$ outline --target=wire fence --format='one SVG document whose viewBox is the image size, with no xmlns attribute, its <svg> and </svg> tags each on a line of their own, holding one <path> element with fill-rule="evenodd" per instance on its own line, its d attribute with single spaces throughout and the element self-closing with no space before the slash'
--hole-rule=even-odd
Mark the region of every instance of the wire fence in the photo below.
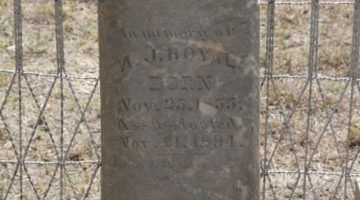
<svg viewBox="0 0 360 200">
<path fill-rule="evenodd" d="M 48 78 L 49 87 L 43 87 L 44 92 L 39 93 L 34 83 L 45 81 L 40 79 L 31 79 L 31 75 L 40 75 L 37 73 L 25 72 L 23 67 L 22 16 L 22 0 L 13 1 L 14 11 L 15 65 L 15 71 L 1 70 L 2 73 L 11 73 L 8 86 L 3 92 L 4 96 L 0 109 L 0 115 L 2 123 L 2 130 L 6 136 L 8 147 L 0 150 L 14 160 L 0 160 L 2 176 L 1 181 L 0 196 L 4 199 L 62 199 L 66 198 L 77 199 L 99 199 L 99 190 L 90 194 L 93 185 L 99 184 L 100 153 L 95 140 L 99 141 L 99 137 L 94 137 L 91 127 L 85 118 L 89 106 L 96 91 L 99 81 L 97 77 L 84 104 L 70 79 L 79 81 L 80 77 L 68 77 L 65 65 L 63 15 L 63 1 L 59 0 L 54 1 L 54 5 L 56 53 L 56 74 L 41 73 L 41 76 Z M 80 134 L 81 125 L 85 127 L 89 140 L 79 141 L 85 143 L 90 143 L 89 147 L 92 155 L 89 159 L 79 160 L 78 155 L 71 156 L 71 152 L 76 144 L 76 136 Z M 67 117 L 66 105 L 71 97 L 74 101 L 73 109 L 77 111 L 77 116 Z M 26 117 L 32 119 L 31 126 L 26 128 Z M 32 105 L 31 116 L 27 115 L 25 109 Z M 77 180 L 81 175 L 85 170 L 85 179 Z M 49 111 L 47 109 L 50 103 L 56 105 Z M 12 93 L 17 93 L 15 99 L 10 100 Z M 73 128 L 71 134 L 68 125 L 71 124 Z M 8 116 L 16 109 L 16 115 Z M 38 144 L 37 140 L 48 140 Z M 51 99 L 56 91 L 57 98 Z M 53 116 L 46 115 L 47 112 L 52 112 Z M 69 123 L 69 121 L 75 121 L 75 123 Z M 56 122 L 56 126 L 51 125 Z"/>
<path fill-rule="evenodd" d="M 266 68 L 263 82 L 265 103 L 265 124 L 261 172 L 262 176 L 262 195 L 263 199 L 269 198 L 274 199 L 281 199 L 285 198 L 294 199 L 353 199 L 356 177 L 359 177 L 358 169 L 359 165 L 358 156 L 360 151 L 351 148 L 351 138 L 355 133 L 354 123 L 355 115 L 358 115 L 356 102 L 358 102 L 357 96 L 360 89 L 358 80 L 360 15 L 359 5 L 360 1 L 350 2 L 323 2 L 316 0 L 309 2 L 277 2 L 269 0 L 266 5 L 267 22 L 266 31 L 266 53 L 265 60 Z M 301 92 L 296 96 L 293 104 L 286 110 L 290 111 L 285 114 L 279 95 L 278 83 L 274 80 L 273 70 L 275 25 L 275 13 L 277 6 L 286 4 L 310 5 L 310 34 L 307 61 L 307 76 L 299 88 Z M 326 83 L 321 79 L 318 61 L 319 45 L 319 16 L 321 4 L 353 4 L 353 28 L 351 46 L 349 53 L 350 63 L 348 67 L 348 78 L 339 78 L 344 82 L 332 106 L 328 106 L 325 98 L 329 96 L 323 88 Z M 294 168 L 290 170 L 277 169 L 274 157 L 282 143 L 286 143 L 289 147 L 291 156 L 292 160 L 288 158 L 285 168 Z M 274 107 L 272 101 L 279 101 L 279 106 L 275 106 L 275 109 L 280 111 L 281 124 L 278 130 L 282 134 L 276 138 L 271 138 L 269 129 Z M 302 129 L 298 134 L 302 136 L 300 144 L 295 141 L 296 133 L 294 129 L 295 124 L 294 119 L 297 112 L 302 112 L 300 122 Z M 285 186 L 274 179 L 268 171 L 277 174 L 288 174 L 289 181 L 285 181 L 283 176 L 279 182 L 286 182 Z M 347 104 L 343 112 L 343 122 L 336 125 L 335 115 L 341 115 L 338 109 L 341 104 Z M 326 161 L 331 153 L 335 153 L 334 158 L 339 166 L 335 169 L 334 164 Z M 343 131 L 346 138 L 341 145 L 339 137 Z M 317 110 L 319 106 L 315 103 L 317 97 L 322 109 Z M 331 146 L 328 150 L 321 150 L 322 146 Z M 331 138 L 333 143 L 326 142 L 325 137 Z M 325 176 L 335 175 L 337 178 L 329 179 Z M 271 93 L 275 93 L 273 100 Z M 326 167 L 332 171 L 325 171 Z M 326 79 L 332 81 L 335 79 Z"/>
<path fill-rule="evenodd" d="M 263 41 L 264 63 L 261 79 L 261 168 L 261 199 L 354 199 L 355 181 L 360 180 L 359 145 L 355 135 L 360 133 L 360 127 L 357 123 L 360 115 L 359 43 L 360 35 L 360 0 L 350 1 L 281 1 L 270 0 L 259 2 L 264 20 Z M 52 73 L 24 69 L 22 10 L 21 0 L 13 0 L 14 27 L 15 63 L 14 69 L 0 68 L 0 77 L 5 77 L 6 87 L 0 87 L 0 198 L 8 199 L 100 199 L 100 177 L 99 170 L 101 166 L 99 117 L 99 79 L 97 75 L 70 74 L 65 63 L 63 0 L 54 0 L 54 8 L 56 53 L 56 70 Z M 350 61 L 343 75 L 334 74 L 324 75 L 318 62 L 319 48 L 319 23 L 321 5 L 346 6 L 353 6 L 352 25 L 352 38 L 348 55 Z M 309 31 L 306 69 L 305 73 L 278 73 L 274 61 L 277 49 L 276 38 L 276 10 L 285 6 L 309 6 Z"/>
</svg>

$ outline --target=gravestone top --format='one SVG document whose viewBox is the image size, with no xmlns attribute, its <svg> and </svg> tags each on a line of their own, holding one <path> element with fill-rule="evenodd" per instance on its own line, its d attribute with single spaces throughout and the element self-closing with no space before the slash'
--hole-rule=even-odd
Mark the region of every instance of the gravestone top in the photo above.
<svg viewBox="0 0 360 200">
<path fill-rule="evenodd" d="M 259 182 L 258 149 L 259 91 L 258 78 L 258 57 L 259 15 L 256 1 L 244 0 L 209 0 L 205 1 L 183 0 L 104 0 L 99 3 L 100 57 L 102 119 L 102 199 L 147 200 L 215 200 L 258 199 Z"/>
</svg>

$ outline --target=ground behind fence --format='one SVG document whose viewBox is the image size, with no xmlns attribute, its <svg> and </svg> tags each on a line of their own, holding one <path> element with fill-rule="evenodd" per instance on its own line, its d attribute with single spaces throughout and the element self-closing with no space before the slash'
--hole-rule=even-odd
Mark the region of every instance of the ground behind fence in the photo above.
<svg viewBox="0 0 360 200">
<path fill-rule="evenodd" d="M 95 1 L 35 1 L 5 0 L 0 2 L 0 51 L 0 197 L 7 199 L 57 199 L 61 197 L 68 199 L 100 199 L 100 117 L 97 30 L 97 10 Z M 260 56 L 261 88 L 261 129 L 260 148 L 261 152 L 262 196 L 266 199 L 353 199 L 355 180 L 360 181 L 360 162 L 359 158 L 360 132 L 360 88 L 358 59 L 359 53 L 359 1 L 328 2 L 315 0 L 310 2 L 299 1 L 261 2 L 261 52 Z"/>
</svg>

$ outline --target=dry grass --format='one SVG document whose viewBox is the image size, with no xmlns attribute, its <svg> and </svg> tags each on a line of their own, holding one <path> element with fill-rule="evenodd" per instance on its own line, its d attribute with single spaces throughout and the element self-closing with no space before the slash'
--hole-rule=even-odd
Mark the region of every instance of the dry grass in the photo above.
<svg viewBox="0 0 360 200">
<path fill-rule="evenodd" d="M 97 26 L 96 1 L 71 1 L 65 1 L 63 8 L 65 19 L 64 25 L 65 49 L 65 56 L 68 75 L 92 76 L 98 77 Z M 56 58 L 56 50 L 54 18 L 54 1 L 40 0 L 23 1 L 23 41 L 24 55 L 23 62 L 25 71 L 30 71 L 48 73 L 56 73 L 57 69 Z M 61 96 L 60 81 L 56 82 L 44 111 L 44 118 L 37 124 L 39 112 L 38 106 L 31 93 L 24 78 L 22 79 L 23 113 L 23 145 L 26 146 L 35 126 L 38 126 L 29 150 L 26 160 L 48 162 L 57 160 L 57 154 L 60 150 L 60 100 Z M 80 125 L 67 159 L 71 161 L 98 160 L 93 150 L 100 151 L 100 126 L 99 91 L 98 88 L 84 118 L 89 128 L 83 123 Z M 82 110 L 84 108 L 95 83 L 93 80 L 71 80 L 70 82 L 64 81 L 64 94 L 65 98 L 64 113 L 64 149 L 67 149 L 76 126 L 81 117 L 79 106 L 73 95 L 74 92 Z M 10 134 L 7 133 L 4 122 L 0 122 L 0 160 L 16 160 L 10 139 L 11 135 L 15 144 L 19 149 L 18 126 L 18 113 L 13 111 L 18 109 L 18 85 L 17 80 L 13 86 L 6 104 L 2 111 Z M 0 6 L 0 61 L 2 69 L 14 69 L 14 58 L 12 0 L 1 0 Z M 65 193 L 68 200 L 74 197 L 73 189 L 79 194 L 85 193 L 96 165 L 88 164 L 66 166 L 69 177 L 65 179 Z M 39 194 L 46 190 L 55 169 L 55 165 L 41 165 L 27 164 L 27 170 Z M 41 108 L 47 97 L 54 79 L 47 77 L 28 76 L 31 88 Z M 10 182 L 15 165 L 11 164 L 0 164 L 0 198 L 4 195 Z M 11 79 L 10 75 L 0 74 L 0 102 L 4 100 L 5 92 Z M 59 175 L 57 175 L 48 194 L 48 199 L 55 199 L 59 194 Z M 99 184 L 100 178 L 98 173 L 93 185 L 89 199 L 99 199 Z M 29 182 L 24 181 L 24 199 L 37 199 Z M 10 192 L 9 199 L 15 199 L 19 190 L 19 176 L 17 176 L 13 188 Z M 95 148 L 92 147 L 89 133 L 94 134 Z M 55 149 L 51 141 L 50 132 L 56 145 Z M 72 189 L 69 183 L 69 179 L 76 187 Z M 28 176 L 24 173 L 24 179 L 28 180 Z M 68 87 L 71 83 L 73 91 Z"/>
<path fill-rule="evenodd" d="M 270 88 L 269 95 L 270 111 L 268 143 L 267 148 L 267 159 L 274 152 L 270 169 L 295 171 L 304 168 L 304 161 L 314 152 L 313 160 L 309 170 L 313 172 L 341 172 L 343 167 L 341 163 L 346 156 L 352 161 L 359 148 L 359 144 L 349 145 L 349 140 L 357 141 L 358 133 L 357 124 L 359 120 L 359 91 L 355 91 L 353 105 L 353 121 L 350 134 L 348 139 L 348 118 L 350 103 L 350 88 L 345 89 L 346 82 L 321 80 L 318 84 L 314 83 L 311 103 L 312 109 L 308 142 L 306 146 L 306 136 L 309 88 L 306 89 L 304 95 L 300 98 L 301 92 L 305 86 L 306 80 L 296 79 L 274 80 L 275 87 Z M 310 40 L 310 6 L 305 5 L 299 6 L 279 6 L 276 11 L 274 66 L 273 74 L 308 75 L 307 65 Z M 318 74 L 323 76 L 340 77 L 349 77 L 349 72 L 351 44 L 353 6 L 347 5 L 322 5 L 320 10 L 319 31 Z M 307 199 L 327 199 L 331 198 L 342 199 L 344 194 L 343 182 L 335 195 L 335 189 L 340 177 L 335 176 L 311 175 L 311 183 L 307 179 Z M 279 199 L 289 198 L 297 179 L 297 174 L 271 175 L 273 185 Z M 261 14 L 261 59 L 262 71 L 265 67 L 266 8 L 264 5 Z M 292 198 L 299 199 L 303 197 L 303 177 L 301 177 Z M 262 114 L 261 132 L 262 156 L 264 156 L 264 143 L 265 118 Z M 354 161 L 352 173 L 360 173 L 360 163 L 358 159 Z M 296 111 L 288 122 L 288 130 L 284 125 L 294 107 L 297 102 Z M 329 127 L 324 130 L 328 121 L 328 116 L 335 111 Z M 268 185 L 267 194 L 270 199 L 274 198 Z M 262 112 L 265 112 L 265 98 L 262 99 Z M 262 87 L 262 97 L 266 96 L 265 87 Z M 349 188 L 346 192 L 352 197 L 353 191 Z M 319 135 L 324 134 L 321 140 Z M 310 185 L 312 182 L 313 192 Z M 305 154 L 307 148 L 309 153 Z M 358 179 L 353 177 L 352 181 Z M 340 98 L 344 91 L 344 96 Z"/>
<path fill-rule="evenodd" d="M 274 155 L 271 169 L 297 170 L 298 166 L 294 157 L 295 152 L 302 166 L 305 159 L 305 137 L 308 93 L 299 99 L 299 95 L 305 84 L 305 80 L 275 80 L 277 90 L 273 88 L 269 92 L 270 106 L 270 116 L 267 152 L 272 152 L 277 141 L 281 141 Z M 320 134 L 327 121 L 328 112 L 336 111 L 331 124 L 335 134 L 327 129 L 318 149 L 314 155 L 311 171 L 341 172 L 341 161 L 348 151 L 352 157 L 359 148 L 355 145 L 349 148 L 347 141 L 347 129 L 349 105 L 349 91 L 347 90 L 343 99 L 337 103 L 341 93 L 345 89 L 346 82 L 321 81 L 321 92 L 315 85 L 312 101 L 313 109 L 308 143 L 310 152 L 314 149 Z M 98 76 L 97 18 L 95 0 L 83 1 L 64 1 L 64 23 L 65 51 L 67 72 L 72 75 L 91 76 Z M 276 12 L 276 22 L 274 74 L 306 75 L 309 44 L 310 13 L 309 6 L 279 6 Z M 56 51 L 53 2 L 45 0 L 23 1 L 24 70 L 48 73 L 56 73 Z M 349 76 L 350 51 L 352 27 L 352 6 L 346 5 L 328 6 L 321 6 L 318 70 L 320 74 L 335 77 Z M 59 82 L 57 82 L 44 112 L 45 120 L 41 120 L 26 160 L 52 161 L 57 159 L 49 134 L 52 134 L 58 150 L 60 142 L 60 100 L 61 94 Z M 0 69 L 14 69 L 14 57 L 12 0 L 0 0 Z M 29 138 L 36 123 L 39 110 L 25 82 L 23 80 L 23 110 L 24 142 Z M 96 160 L 86 126 L 81 124 L 68 160 Z M 65 148 L 68 143 L 80 117 L 80 112 L 67 82 L 65 82 Z M 19 144 L 18 137 L 17 116 L 18 100 L 17 92 L 18 84 L 15 83 L 3 112 L 9 129 L 15 140 L 15 144 Z M 85 191 L 95 165 L 83 164 L 66 167 L 78 193 Z M 96 149 L 100 151 L 100 117 L 99 94 L 98 89 L 86 115 L 86 121 L 96 141 Z M 53 165 L 28 165 L 29 172 L 37 189 L 41 192 L 45 190 L 55 168 Z M 312 175 L 312 183 L 320 199 L 329 199 L 339 178 L 338 176 L 324 176 Z M 278 198 L 285 199 L 295 185 L 296 175 L 289 174 L 271 175 Z M 44 102 L 53 80 L 50 78 L 29 76 L 32 89 L 41 106 Z M 15 160 L 9 136 L 6 131 L 4 123 L 0 122 L 0 160 Z M 88 80 L 72 80 L 71 83 L 83 109 L 95 81 Z M 1 164 L 0 169 L 0 197 L 4 194 L 14 169 L 13 164 Z M 266 6 L 261 8 L 261 71 L 264 72 L 265 64 Z M 359 93 L 355 94 L 352 134 L 358 131 L 360 114 Z M 5 91 L 11 79 L 10 75 L 0 74 L 0 103 L 4 99 Z M 284 116 L 288 116 L 297 100 L 299 105 L 290 122 L 290 130 L 284 129 Z M 264 118 L 265 98 L 262 98 L 261 146 L 263 150 L 264 140 Z M 99 199 L 99 177 L 97 175 L 90 199 Z M 59 193 L 58 175 L 49 193 L 51 200 Z M 34 199 L 34 195 L 27 181 L 23 188 L 27 199 Z M 302 177 L 295 191 L 294 200 L 302 197 Z M 73 194 L 70 185 L 66 182 L 65 193 L 70 199 Z M 354 164 L 353 173 L 360 173 L 360 164 L 358 159 Z M 15 198 L 19 189 L 16 183 L 9 199 Z M 336 198 L 340 199 L 344 190 L 339 190 Z M 292 136 L 293 145 L 289 142 L 288 135 L 289 131 Z M 263 86 L 261 96 L 265 97 L 265 88 Z M 269 199 L 273 199 L 269 189 L 267 193 Z M 313 199 L 312 193 L 308 191 L 308 198 Z M 337 153 L 336 146 L 340 147 Z"/>
</svg>

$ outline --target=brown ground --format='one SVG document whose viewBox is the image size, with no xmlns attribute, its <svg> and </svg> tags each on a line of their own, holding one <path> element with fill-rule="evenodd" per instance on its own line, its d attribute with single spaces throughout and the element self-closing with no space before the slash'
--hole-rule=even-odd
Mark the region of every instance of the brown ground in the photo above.
<svg viewBox="0 0 360 200">
<path fill-rule="evenodd" d="M 319 80 L 319 84 L 315 81 L 313 86 L 312 107 L 308 145 L 308 159 L 313 152 L 322 132 L 324 134 L 315 152 L 309 171 L 314 172 L 331 172 L 342 173 L 342 159 L 355 157 L 360 146 L 349 147 L 346 137 L 349 123 L 350 85 L 345 91 L 341 100 L 337 103 L 346 86 L 346 81 Z M 305 159 L 308 98 L 309 88 L 300 99 L 301 92 L 305 85 L 306 79 L 274 79 L 276 91 L 272 85 L 269 92 L 269 116 L 267 148 L 267 160 L 273 154 L 269 169 L 275 171 L 303 169 Z M 44 111 L 44 119 L 38 121 L 39 110 L 38 105 L 42 107 L 51 88 L 54 78 L 41 76 L 27 75 L 29 87 L 26 80 L 22 78 L 22 103 L 23 149 L 26 149 L 29 139 L 33 138 L 26 160 L 49 162 L 57 160 L 57 152 L 61 152 L 60 143 L 60 110 L 60 100 L 61 96 L 60 81 L 56 81 Z M 79 127 L 67 157 L 68 160 L 77 161 L 98 160 L 96 153 L 100 151 L 100 119 L 99 92 L 98 87 L 86 113 L 85 120 L 81 120 L 79 106 L 84 109 L 96 81 L 92 80 L 64 80 L 64 146 L 65 152 L 80 119 L 83 123 Z M 64 28 L 66 69 L 69 75 L 87 77 L 98 77 L 97 12 L 95 0 L 66 0 L 63 8 L 65 16 Z M 276 10 L 275 54 L 273 75 L 307 75 L 307 66 L 309 43 L 310 5 L 281 5 Z M 349 76 L 353 5 L 322 5 L 320 13 L 318 68 L 319 76 L 344 77 Z M 56 51 L 53 1 L 41 0 L 23 1 L 23 17 L 24 71 L 56 74 Z M 11 89 L 3 111 L 5 123 L 0 120 L 0 160 L 16 160 L 12 145 L 11 138 L 18 152 L 20 148 L 18 122 L 18 84 L 16 80 Z M 14 70 L 13 16 L 11 0 L 0 0 L 0 69 Z M 66 165 L 64 194 L 71 200 L 77 194 L 80 198 L 86 191 L 97 164 Z M 28 172 L 24 172 L 24 189 L 25 199 L 36 199 L 31 181 L 40 197 L 46 189 L 57 165 L 26 164 Z M 332 199 L 341 176 L 312 174 L 306 183 L 307 199 Z M 270 174 L 272 185 L 278 199 L 289 198 L 293 188 L 296 188 L 292 199 L 301 199 L 304 182 L 302 176 L 296 186 L 297 174 Z M 0 163 L 0 197 L 5 195 L 16 165 Z M 359 90 L 355 88 L 353 104 L 353 113 L 351 133 L 360 135 L 360 111 Z M 261 73 L 265 71 L 266 6 L 261 6 Z M 262 100 L 261 107 L 261 152 L 264 157 L 264 147 L 266 82 L 261 89 Z M 12 74 L 0 72 L 0 103 L 2 103 L 11 82 Z M 60 194 L 58 172 L 46 197 L 53 199 Z M 88 199 L 99 199 L 99 174 L 98 172 Z M 17 175 L 8 199 L 15 199 L 20 189 Z M 289 123 L 289 129 L 284 128 L 283 123 L 292 110 L 296 101 L 300 101 Z M 334 198 L 341 199 L 345 195 L 343 178 Z M 360 174 L 360 162 L 358 158 L 354 161 L 351 173 Z M 267 180 L 266 196 L 270 199 L 275 199 Z M 332 112 L 335 112 L 327 129 L 323 130 Z M 360 176 L 351 178 L 348 186 L 352 186 L 354 179 L 360 181 Z M 346 191 L 351 196 L 353 192 L 350 188 Z M 36 133 L 32 136 L 32 130 L 36 127 Z M 56 146 L 52 144 L 50 134 Z M 92 134 L 94 143 L 90 139 Z"/>
</svg>

